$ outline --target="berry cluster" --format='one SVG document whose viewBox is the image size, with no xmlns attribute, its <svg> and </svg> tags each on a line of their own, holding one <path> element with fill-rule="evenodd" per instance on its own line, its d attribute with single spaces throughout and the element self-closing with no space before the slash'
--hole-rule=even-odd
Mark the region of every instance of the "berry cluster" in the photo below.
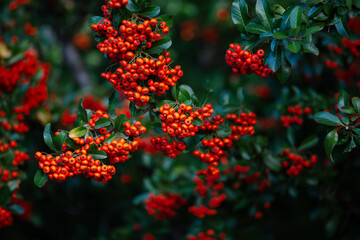
<svg viewBox="0 0 360 240">
<path fill-rule="evenodd" d="M 36 157 L 39 162 L 40 168 L 47 174 L 49 174 L 50 179 L 55 179 L 59 181 L 63 181 L 70 177 L 74 177 L 78 175 L 84 175 L 88 178 L 92 178 L 97 181 L 104 183 L 110 180 L 115 173 L 115 167 L 112 165 L 120 162 L 124 162 L 129 159 L 129 154 L 137 150 L 139 146 L 139 142 L 135 140 L 131 141 L 128 139 L 126 140 L 117 136 L 114 140 L 108 141 L 107 139 L 115 133 L 113 128 L 109 127 L 101 127 L 101 128 L 93 130 L 97 136 L 96 138 L 89 136 L 83 138 L 75 137 L 71 139 L 79 148 L 71 152 L 68 145 L 64 143 L 61 150 L 65 151 L 55 158 L 51 155 L 44 155 L 40 152 L 36 153 Z M 132 136 L 137 136 L 141 133 L 146 133 L 146 128 L 142 126 L 140 122 L 135 122 L 134 127 L 128 122 L 124 122 L 125 134 Z M 92 128 L 96 128 L 96 122 L 103 118 L 108 119 L 109 115 L 100 110 L 98 110 L 92 114 L 88 123 Z M 102 161 L 94 159 L 92 155 L 93 151 L 103 151 L 111 164 L 107 165 L 102 162 Z M 61 132 L 56 132 L 55 135 L 59 134 Z"/>
<path fill-rule="evenodd" d="M 0 228 L 7 227 L 11 226 L 13 221 L 13 219 L 12 215 L 8 210 L 4 209 L 1 206 L 0 208 Z"/>
<path fill-rule="evenodd" d="M 180 155 L 182 151 L 186 149 L 186 147 L 185 143 L 181 141 L 180 142 L 172 141 L 170 144 L 167 139 L 163 139 L 159 137 L 155 137 L 151 139 L 151 142 L 154 148 L 158 151 L 164 152 L 163 153 L 163 154 L 170 157 L 171 158 L 175 158 L 179 155 Z"/>
<path fill-rule="evenodd" d="M 250 74 L 255 73 L 261 77 L 266 78 L 270 76 L 276 74 L 266 65 L 264 65 L 261 59 L 265 54 L 264 50 L 259 49 L 256 54 L 252 54 L 248 51 L 242 49 L 240 45 L 231 43 L 230 48 L 226 52 L 225 59 L 228 65 L 232 67 L 232 71 L 235 73 L 246 74 Z"/>
<path fill-rule="evenodd" d="M 286 170 L 286 174 L 290 176 L 296 176 L 300 174 L 305 168 L 312 168 L 316 165 L 317 161 L 317 155 L 311 155 L 310 159 L 308 160 L 305 159 L 301 156 L 290 152 L 288 148 L 283 151 L 281 151 L 279 155 L 286 158 L 281 164 L 282 168 Z"/>
<path fill-rule="evenodd" d="M 270 181 L 268 176 L 267 176 L 270 172 L 269 168 L 265 170 L 265 173 L 258 171 L 251 173 L 250 171 L 250 167 L 248 166 L 242 166 L 237 164 L 232 168 L 233 169 L 229 168 L 225 171 L 233 172 L 233 174 L 239 182 L 235 182 L 233 185 L 233 189 L 237 189 L 241 186 L 241 182 L 243 182 L 247 185 L 252 185 L 254 190 L 255 189 L 261 192 L 270 186 Z"/>
<path fill-rule="evenodd" d="M 158 96 L 163 94 L 183 76 L 183 72 L 180 66 L 176 66 L 174 69 L 170 69 L 169 65 L 171 62 L 170 53 L 165 52 L 156 59 L 142 58 L 138 58 L 132 64 L 124 60 L 120 61 L 121 67 L 117 69 L 115 73 L 107 72 L 109 73 L 102 73 L 102 77 L 103 77 L 113 84 L 118 91 L 123 91 L 125 96 L 129 101 L 133 102 L 138 106 L 146 106 L 150 100 L 150 94 L 154 93 Z"/>
<path fill-rule="evenodd" d="M 149 198 L 144 200 L 145 206 L 146 209 L 149 214 L 155 216 L 158 220 L 162 220 L 167 219 L 167 218 L 176 216 L 176 212 L 173 210 L 179 208 L 183 205 L 186 204 L 186 201 L 181 195 L 177 194 L 167 193 L 165 194 L 159 194 L 157 195 L 149 194 Z"/>
<path fill-rule="evenodd" d="M 205 132 L 206 131 L 216 131 L 218 129 L 218 125 L 224 123 L 224 119 L 219 115 L 217 115 L 213 117 L 211 121 L 207 120 L 205 120 L 203 125 L 201 126 L 199 126 L 199 131 Z"/>
<path fill-rule="evenodd" d="M 226 238 L 226 234 L 224 233 L 220 233 L 217 238 L 215 231 L 211 229 L 209 229 L 205 232 L 201 232 L 196 235 L 198 236 L 195 236 L 191 235 L 187 237 L 187 240 L 224 240 Z"/>
<path fill-rule="evenodd" d="M 199 131 L 199 127 L 193 124 L 194 119 L 198 118 L 202 120 L 211 116 L 214 112 L 211 104 L 206 104 L 203 108 L 193 111 L 193 107 L 187 105 L 183 103 L 181 103 L 176 110 L 175 108 L 171 108 L 169 104 L 165 104 L 159 108 L 160 113 L 159 117 L 162 122 L 162 129 L 164 133 L 168 133 L 170 136 L 179 138 L 181 140 L 193 136 Z"/>
<path fill-rule="evenodd" d="M 236 125 L 232 125 L 231 128 L 232 131 L 230 136 L 229 137 L 231 140 L 236 141 L 238 140 L 240 136 L 250 135 L 251 137 L 255 132 L 254 127 L 257 123 L 256 116 L 256 114 L 249 112 L 248 114 L 244 113 L 240 113 L 238 117 L 236 114 L 228 114 L 226 115 L 226 119 L 230 121 L 234 121 Z"/>
<path fill-rule="evenodd" d="M 210 209 L 204 206 L 205 205 L 201 205 L 199 206 L 193 206 L 189 207 L 188 211 L 195 216 L 199 218 L 203 218 L 208 215 L 213 215 L 217 214 L 217 210 L 213 209 Z"/>
<path fill-rule="evenodd" d="M 107 7 L 110 8 L 121 8 L 122 6 L 126 6 L 128 4 L 128 0 L 114 0 L 106 1 L 108 0 L 104 1 L 107 2 Z"/>
<path fill-rule="evenodd" d="M 303 120 L 300 118 L 298 117 L 304 114 L 308 115 L 312 113 L 312 111 L 310 107 L 306 107 L 303 109 L 301 108 L 299 104 L 292 107 L 288 107 L 288 109 L 287 109 L 290 114 L 293 114 L 293 116 L 288 115 L 284 115 L 280 118 L 282 123 L 284 127 L 290 127 L 290 125 L 294 123 L 300 125 L 304 124 L 303 123 Z"/>
</svg>

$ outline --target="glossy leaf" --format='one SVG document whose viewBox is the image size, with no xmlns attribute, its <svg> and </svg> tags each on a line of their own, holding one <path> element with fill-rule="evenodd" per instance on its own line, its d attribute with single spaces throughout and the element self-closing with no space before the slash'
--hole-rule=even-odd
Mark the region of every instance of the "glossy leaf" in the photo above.
<svg viewBox="0 0 360 240">
<path fill-rule="evenodd" d="M 246 0 L 236 0 L 232 3 L 232 7 L 231 12 L 232 19 L 237 28 L 243 33 L 246 31 L 246 26 L 250 21 L 250 19 L 248 15 L 248 7 L 245 1 Z"/>
<path fill-rule="evenodd" d="M 318 142 L 319 140 L 317 136 L 314 135 L 310 135 L 312 136 L 307 137 L 300 145 L 298 149 L 300 151 L 302 151 L 310 148 L 315 146 Z"/>
<path fill-rule="evenodd" d="M 319 112 L 314 115 L 313 118 L 315 121 L 321 124 L 331 126 L 337 126 L 342 125 L 342 123 L 340 119 L 336 116 L 330 113 L 323 111 L 321 112 Z"/>
<path fill-rule="evenodd" d="M 109 126 L 110 124 L 111 126 L 111 121 L 107 118 L 101 118 L 97 120 L 95 124 L 95 129 L 98 129 Z"/>
<path fill-rule="evenodd" d="M 45 127 L 43 134 L 44 141 L 45 143 L 51 150 L 56 152 L 57 150 L 55 146 L 54 140 L 55 136 L 51 129 L 51 125 L 49 122 Z"/>
<path fill-rule="evenodd" d="M 267 0 L 257 0 L 255 8 L 256 14 L 260 20 L 267 30 L 271 31 L 273 28 L 273 22 L 272 22 L 274 17 L 271 11 L 270 5 L 269 4 Z"/>
<path fill-rule="evenodd" d="M 335 129 L 328 133 L 328 134 L 325 139 L 324 145 L 325 147 L 325 151 L 328 157 L 331 161 L 333 161 L 332 152 L 338 141 L 338 138 L 337 129 Z"/>
<path fill-rule="evenodd" d="M 296 29 L 294 28 L 299 28 L 301 24 L 302 16 L 302 8 L 300 6 L 296 6 L 291 12 L 289 17 L 291 18 L 289 19 L 291 28 Z"/>
<path fill-rule="evenodd" d="M 153 43 L 152 47 L 146 50 L 147 53 L 150 54 L 160 54 L 165 50 L 169 48 L 172 44 L 172 42 L 170 38 L 164 38 L 160 40 Z"/>
<path fill-rule="evenodd" d="M 47 183 L 48 179 L 48 175 L 43 173 L 41 170 L 37 170 L 37 171 L 34 177 L 34 183 L 37 187 L 41 188 Z"/>
<path fill-rule="evenodd" d="M 81 126 L 73 129 L 69 132 L 69 136 L 70 138 L 81 137 L 85 136 L 85 135 L 87 132 L 87 128 L 83 126 Z"/>
<path fill-rule="evenodd" d="M 247 32 L 253 33 L 256 34 L 260 34 L 268 32 L 268 30 L 262 25 L 254 23 L 249 23 L 245 28 Z"/>
</svg>

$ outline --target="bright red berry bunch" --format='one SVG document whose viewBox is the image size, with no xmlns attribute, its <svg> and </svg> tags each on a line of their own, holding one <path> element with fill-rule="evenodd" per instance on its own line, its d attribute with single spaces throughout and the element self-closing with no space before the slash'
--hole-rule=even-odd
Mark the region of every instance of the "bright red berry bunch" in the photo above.
<svg viewBox="0 0 360 240">
<path fill-rule="evenodd" d="M 125 96 L 129 101 L 133 102 L 138 106 L 142 106 L 147 105 L 150 100 L 150 95 L 155 93 L 158 97 L 163 94 L 183 76 L 183 72 L 180 66 L 177 66 L 171 70 L 169 65 L 171 62 L 170 53 L 165 52 L 156 59 L 152 58 L 138 58 L 132 64 L 124 60 L 120 61 L 121 67 L 116 70 L 115 73 L 107 72 L 109 73 L 102 73 L 102 77 L 103 77 L 113 84 L 118 91 L 123 91 Z"/>
<path fill-rule="evenodd" d="M 221 233 L 217 236 L 215 235 L 217 235 L 214 230 L 210 229 L 209 229 L 205 232 L 201 232 L 196 235 L 198 236 L 195 236 L 191 235 L 187 237 L 187 240 L 222 240 L 226 238 L 226 234 L 225 233 Z"/>
<path fill-rule="evenodd" d="M 175 158 L 179 155 L 180 155 L 182 151 L 186 149 L 186 146 L 184 142 L 180 141 L 181 142 L 173 141 L 170 144 L 166 138 L 155 137 L 151 139 L 151 142 L 154 148 L 158 151 L 164 152 L 163 153 L 163 154 L 170 157 L 171 158 Z"/>
<path fill-rule="evenodd" d="M 149 214 L 155 216 L 156 219 L 163 220 L 172 217 L 176 216 L 176 214 L 175 209 L 179 209 L 182 205 L 186 204 L 186 201 L 181 195 L 177 194 L 169 193 L 165 193 L 167 194 L 159 194 L 157 195 L 149 194 L 148 199 L 144 199 L 145 207 L 146 209 Z"/>
<path fill-rule="evenodd" d="M 128 4 L 128 0 L 105 0 L 105 3 L 107 3 L 107 7 L 110 8 L 115 8 L 113 9 L 120 8 L 123 6 L 126 6 Z"/>
<path fill-rule="evenodd" d="M 282 168 L 287 171 L 285 172 L 290 176 L 296 176 L 298 175 L 305 169 L 313 168 L 316 164 L 318 159 L 317 155 L 311 155 L 311 156 L 309 160 L 304 159 L 301 155 L 297 155 L 293 153 L 290 152 L 289 149 L 285 149 L 285 150 L 280 152 L 279 156 L 286 158 L 281 164 Z"/>
<path fill-rule="evenodd" d="M 159 109 L 160 113 L 159 117 L 162 122 L 162 129 L 164 133 L 168 133 L 171 137 L 176 137 L 182 140 L 188 137 L 194 136 L 199 131 L 199 127 L 193 124 L 194 119 L 198 118 L 202 120 L 210 117 L 214 113 L 214 109 L 213 109 L 211 104 L 206 104 L 203 108 L 193 111 L 193 107 L 182 103 L 176 108 L 178 109 L 173 108 L 168 104 L 163 105 Z"/>
<path fill-rule="evenodd" d="M 290 115 L 284 115 L 280 118 L 282 123 L 284 127 L 290 127 L 290 125 L 294 123 L 300 125 L 302 125 L 304 120 L 299 117 L 300 116 L 304 114 L 308 115 L 312 112 L 310 107 L 306 107 L 303 109 L 301 108 L 299 104 L 292 107 L 288 107 L 288 109 L 287 109 L 289 113 L 293 114 L 292 116 Z"/>
<path fill-rule="evenodd" d="M 248 50 L 242 50 L 241 45 L 231 43 L 230 48 L 226 52 L 225 59 L 228 65 L 232 67 L 232 71 L 235 73 L 246 74 L 250 74 L 255 73 L 261 77 L 266 78 L 274 74 L 267 65 L 264 65 L 262 59 L 261 59 L 265 54 L 264 50 L 259 49 L 256 54 L 251 54 Z"/>
<path fill-rule="evenodd" d="M 12 214 L 7 210 L 0 207 L 0 228 L 7 227 L 12 225 L 13 219 Z"/>
<path fill-rule="evenodd" d="M 232 131 L 230 136 L 229 137 L 231 140 L 236 141 L 238 140 L 240 136 L 250 135 L 251 137 L 255 132 L 254 127 L 257 123 L 256 116 L 256 114 L 249 112 L 248 114 L 244 113 L 240 113 L 238 116 L 235 114 L 227 114 L 225 118 L 231 122 L 235 122 L 236 125 L 231 125 L 231 129 Z"/>
<path fill-rule="evenodd" d="M 195 216 L 199 218 L 204 218 L 204 217 L 209 215 L 213 215 L 217 214 L 217 210 L 208 208 L 206 206 L 202 205 L 198 206 L 193 206 L 189 207 L 188 211 Z"/>
</svg>

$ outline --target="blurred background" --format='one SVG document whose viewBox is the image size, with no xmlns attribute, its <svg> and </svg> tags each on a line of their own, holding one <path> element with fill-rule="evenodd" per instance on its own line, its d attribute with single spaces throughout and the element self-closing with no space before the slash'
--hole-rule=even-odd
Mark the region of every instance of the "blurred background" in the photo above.
<svg viewBox="0 0 360 240">
<path fill-rule="evenodd" d="M 84 108 L 106 109 L 107 99 L 114 90 L 111 84 L 99 76 L 111 63 L 96 48 L 95 35 L 88 26 L 88 19 L 92 16 L 101 16 L 102 1 L 68 0 L 32 0 L 10 13 L 7 7 L 10 1 L 1 0 L 1 19 L 10 24 L 9 32 L 13 33 L 3 37 L 5 41 L 13 35 L 20 37 L 23 48 L 32 47 L 37 49 L 41 60 L 52 64 L 48 84 L 49 97 L 42 108 L 33 113 L 34 117 L 25 142 L 31 157 L 24 169 L 28 176 L 21 186 L 21 194 L 30 204 L 31 214 L 27 220 L 16 219 L 11 227 L 0 230 L 0 239 L 92 239 L 96 240 L 119 239 L 145 239 L 147 233 L 151 233 L 158 239 L 183 239 L 186 235 L 201 229 L 211 228 L 228 233 L 228 239 L 341 239 L 345 240 L 360 239 L 360 195 L 359 180 L 360 156 L 358 149 L 344 155 L 339 151 L 336 165 L 331 164 L 325 157 L 321 140 L 314 151 L 322 159 L 318 167 L 302 178 L 291 179 L 285 184 L 274 185 L 273 190 L 259 195 L 255 192 L 248 194 L 240 191 L 234 201 L 225 202 L 219 210 L 219 216 L 196 220 L 188 214 L 186 208 L 181 209 L 176 218 L 166 221 L 158 221 L 147 214 L 142 203 L 148 192 L 159 192 L 171 190 L 185 194 L 189 201 L 196 201 L 191 193 L 194 186 L 192 179 L 202 163 L 189 163 L 193 158 L 182 157 L 172 160 L 159 155 L 139 154 L 117 168 L 117 173 L 111 182 L 105 185 L 80 177 L 68 180 L 64 185 L 51 180 L 42 190 L 34 186 L 33 177 L 38 167 L 33 154 L 38 150 L 49 151 L 43 141 L 42 135 L 44 124 L 53 122 L 53 129 L 70 129 L 76 117 L 79 98 L 84 98 Z M 282 142 L 287 133 L 281 126 L 279 119 L 289 105 L 303 104 L 319 111 L 334 105 L 334 94 L 345 87 L 353 93 L 358 93 L 359 67 L 353 76 L 353 83 L 339 80 L 332 70 L 324 64 L 329 57 L 328 44 L 341 44 L 341 39 L 332 32 L 319 34 L 316 39 L 322 53 L 319 57 L 308 55 L 303 57 L 291 56 L 292 62 L 296 66 L 289 81 L 282 85 L 274 78 L 263 79 L 257 75 L 243 76 L 233 74 L 223 58 L 230 42 L 235 42 L 241 36 L 231 19 L 231 0 L 153 0 L 153 4 L 159 5 L 164 13 L 174 15 L 174 25 L 169 34 L 173 42 L 170 51 L 174 65 L 181 65 L 184 72 L 182 83 L 190 85 L 202 100 L 209 88 L 215 90 L 210 101 L 219 111 L 223 105 L 239 105 L 244 95 L 246 108 L 258 114 L 260 119 L 257 131 L 265 136 L 267 144 L 275 151 L 280 151 L 285 146 Z M 267 211 L 263 219 L 253 219 L 256 199 L 274 202 L 271 209 Z M 297 133 L 298 141 L 305 138 L 309 132 L 324 136 L 324 128 L 314 129 L 310 121 Z M 280 1 L 271 0 L 271 4 L 280 4 L 285 7 L 299 1 L 284 0 Z M 123 102 L 117 107 L 126 112 L 127 103 Z M 252 12 L 256 2 L 251 0 L 248 3 Z M 241 152 L 241 161 L 247 161 L 246 153 Z M 18 28 L 27 24 L 28 29 Z"/>
</svg>

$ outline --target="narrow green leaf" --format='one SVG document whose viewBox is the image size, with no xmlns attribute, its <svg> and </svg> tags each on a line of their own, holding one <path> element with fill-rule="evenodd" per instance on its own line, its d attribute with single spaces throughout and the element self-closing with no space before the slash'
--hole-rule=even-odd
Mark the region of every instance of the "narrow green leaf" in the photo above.
<svg viewBox="0 0 360 240">
<path fill-rule="evenodd" d="M 250 22 L 250 19 L 248 15 L 248 7 L 245 1 L 246 0 L 235 0 L 232 4 L 231 14 L 233 22 L 240 31 L 242 33 L 243 33 L 247 30 L 245 29 L 246 25 Z"/>
<path fill-rule="evenodd" d="M 285 33 L 281 32 L 275 32 L 274 34 L 273 32 L 273 37 L 277 39 L 288 39 L 288 37 Z"/>
<path fill-rule="evenodd" d="M 313 18 L 317 16 L 323 9 L 325 7 L 322 5 L 318 5 L 320 6 L 313 6 L 310 10 L 307 15 L 308 18 Z"/>
<path fill-rule="evenodd" d="M 272 31 L 273 27 L 273 22 L 272 22 L 274 18 L 273 14 L 272 14 L 270 6 L 267 0 L 257 0 L 255 8 L 256 14 L 262 23 L 268 31 Z"/>
<path fill-rule="evenodd" d="M 341 108 L 341 112 L 352 115 L 352 114 L 356 114 L 356 112 L 354 108 L 350 106 L 345 106 Z"/>
<path fill-rule="evenodd" d="M 83 107 L 82 102 L 83 104 L 83 100 L 82 97 L 79 101 L 78 106 L 78 118 L 84 122 L 86 123 L 88 122 L 87 113 L 85 109 Z"/>
<path fill-rule="evenodd" d="M 160 7 L 158 6 L 150 6 L 148 7 L 147 7 L 140 11 L 139 14 L 142 15 L 147 16 L 153 18 L 157 16 L 160 12 Z"/>
<path fill-rule="evenodd" d="M 126 6 L 127 9 L 132 12 L 137 12 L 141 11 L 141 8 L 137 5 L 135 0 L 128 0 L 128 4 Z"/>
<path fill-rule="evenodd" d="M 115 127 L 118 132 L 120 132 L 122 127 L 123 127 L 123 125 L 127 119 L 127 116 L 125 114 L 121 114 L 116 118 L 115 123 Z"/>
<path fill-rule="evenodd" d="M 98 129 L 109 126 L 110 124 L 111 126 L 111 121 L 107 118 L 101 118 L 97 120 L 95 124 L 95 129 Z"/>
<path fill-rule="evenodd" d="M 351 99 L 352 103 L 352 104 L 355 110 L 359 115 L 360 113 L 360 98 L 358 97 L 354 97 Z"/>
<path fill-rule="evenodd" d="M 300 51 L 301 47 L 301 41 L 297 40 L 291 41 L 293 40 L 289 41 L 288 48 L 291 52 L 296 53 L 298 53 Z"/>
<path fill-rule="evenodd" d="M 267 33 L 268 31 L 264 26 L 259 24 L 253 23 L 252 22 L 245 26 L 246 31 L 251 33 L 258 34 Z"/>
<path fill-rule="evenodd" d="M 48 175 L 43 173 L 41 170 L 37 170 L 37 171 L 34 177 L 34 183 L 37 187 L 41 188 L 47 183 L 48 179 Z"/>
<path fill-rule="evenodd" d="M 347 17 L 345 16 L 343 16 L 341 17 L 339 22 L 335 24 L 335 26 L 339 34 L 345 37 L 349 38 L 349 31 L 347 25 Z"/>
<path fill-rule="evenodd" d="M 348 105 L 350 98 L 349 93 L 342 89 L 338 94 L 337 105 L 340 111 L 341 111 L 344 106 L 347 105 Z"/>
<path fill-rule="evenodd" d="M 328 133 L 328 134 L 325 139 L 324 145 L 325 149 L 325 151 L 327 155 L 331 161 L 334 161 L 332 156 L 332 152 L 338 141 L 338 138 L 337 129 L 335 129 Z"/>
<path fill-rule="evenodd" d="M 282 60 L 282 52 L 281 47 L 278 47 L 274 50 L 276 51 L 271 51 L 267 59 L 266 60 L 266 64 L 268 64 L 269 68 L 274 72 L 275 72 L 280 68 Z"/>
<path fill-rule="evenodd" d="M 283 53 L 282 58 L 281 65 L 280 69 L 276 72 L 277 78 L 279 79 L 280 83 L 285 83 L 289 77 L 291 73 L 291 66 L 285 55 Z"/>
<path fill-rule="evenodd" d="M 281 5 L 277 4 L 276 3 L 273 7 L 273 12 L 279 14 L 280 15 L 284 15 L 282 14 L 286 11 L 285 10 Z"/>
<path fill-rule="evenodd" d="M 80 137 L 86 136 L 84 135 L 88 132 L 87 131 L 86 127 L 82 126 L 72 129 L 69 133 L 69 137 L 71 138 Z"/>
<path fill-rule="evenodd" d="M 280 159 L 279 159 L 275 157 L 271 154 L 268 152 L 264 152 L 263 157 L 265 165 L 270 169 L 275 172 L 279 172 L 281 169 Z"/>
<path fill-rule="evenodd" d="M 43 134 L 44 141 L 46 144 L 51 150 L 56 152 L 57 150 L 55 146 L 54 141 L 55 136 L 51 129 L 51 125 L 49 122 L 45 127 Z"/>
<path fill-rule="evenodd" d="M 202 126 L 204 124 L 203 120 L 202 120 L 197 117 L 196 116 L 193 120 L 192 124 L 195 126 Z"/>
<path fill-rule="evenodd" d="M 311 28 L 306 29 L 305 34 L 304 32 L 303 37 L 306 37 L 317 32 L 322 30 L 324 26 L 323 24 L 319 24 L 321 25 L 316 25 L 309 27 Z"/>
<path fill-rule="evenodd" d="M 172 42 L 170 38 L 164 38 L 152 44 L 152 45 L 153 46 L 145 51 L 149 54 L 160 54 L 165 50 L 169 48 L 172 44 Z"/>
<path fill-rule="evenodd" d="M 319 54 L 319 50 L 312 42 L 305 40 L 301 41 L 301 42 L 304 49 L 304 52 L 308 52 L 313 54 L 317 56 Z"/>
<path fill-rule="evenodd" d="M 324 125 L 333 126 L 338 126 L 343 125 L 340 119 L 336 116 L 330 113 L 323 111 L 321 112 L 317 112 L 319 113 L 314 114 L 313 119 L 317 122 Z"/>
<path fill-rule="evenodd" d="M 119 93 L 116 91 L 115 91 L 110 95 L 108 105 L 108 111 L 109 113 L 114 109 L 115 105 L 119 99 Z"/>
<path fill-rule="evenodd" d="M 356 148 L 356 144 L 353 137 L 352 138 L 350 142 L 346 148 L 345 147 L 344 152 L 348 152 L 352 151 L 352 149 Z"/>
<path fill-rule="evenodd" d="M 65 131 L 61 131 L 58 135 L 55 136 L 54 140 L 54 144 L 56 148 L 56 149 L 61 150 L 62 148 L 62 146 L 64 142 L 67 137 L 67 133 Z"/>
<path fill-rule="evenodd" d="M 102 151 L 100 151 L 96 150 L 96 151 L 89 152 L 89 156 L 90 154 L 94 159 L 95 160 L 99 160 L 106 159 L 107 157 L 107 156 L 106 152 Z"/>
<path fill-rule="evenodd" d="M 289 18 L 290 16 L 290 24 L 291 28 L 296 29 L 294 28 L 299 28 L 301 24 L 302 16 L 302 8 L 299 6 L 295 7 L 291 12 Z"/>
<path fill-rule="evenodd" d="M 177 101 L 178 100 L 179 92 L 179 84 L 177 83 L 176 82 L 175 86 L 173 86 L 171 90 L 173 98 Z"/>
<path fill-rule="evenodd" d="M 292 147 L 293 146 L 295 145 L 295 139 L 294 135 L 295 136 L 293 128 L 289 127 L 287 130 L 287 137 L 288 141 Z"/>
</svg>

